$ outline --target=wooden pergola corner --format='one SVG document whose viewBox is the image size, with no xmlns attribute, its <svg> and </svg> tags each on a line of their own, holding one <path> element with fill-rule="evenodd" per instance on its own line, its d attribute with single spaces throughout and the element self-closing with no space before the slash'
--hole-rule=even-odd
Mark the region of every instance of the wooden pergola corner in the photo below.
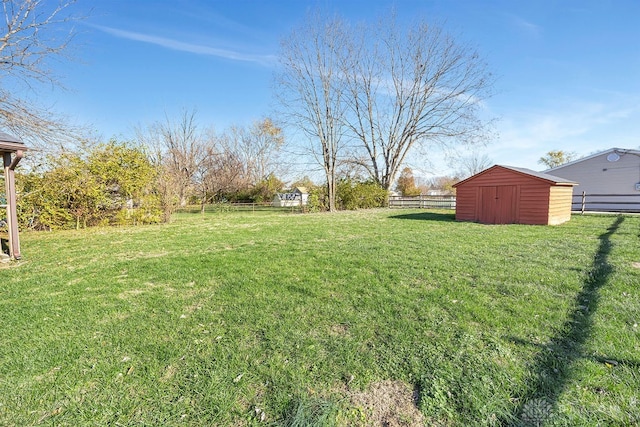
<svg viewBox="0 0 640 427">
<path fill-rule="evenodd" d="M 22 158 L 27 149 L 23 142 L 17 138 L 0 131 L 0 154 L 2 155 L 4 168 L 3 169 L 5 185 L 5 196 L 6 200 L 4 204 L 0 206 L 6 209 L 6 217 L 7 227 L 9 256 L 16 260 L 21 258 L 18 229 L 17 214 L 17 202 L 15 182 L 15 168 Z"/>
</svg>

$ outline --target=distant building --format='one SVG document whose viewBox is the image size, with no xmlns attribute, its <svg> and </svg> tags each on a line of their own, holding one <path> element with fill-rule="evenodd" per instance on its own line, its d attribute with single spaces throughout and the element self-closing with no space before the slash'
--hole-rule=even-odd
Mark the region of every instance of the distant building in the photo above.
<svg viewBox="0 0 640 427">
<path fill-rule="evenodd" d="M 296 187 L 292 192 L 288 193 L 277 193 L 272 202 L 272 206 L 277 207 L 285 207 L 306 206 L 308 203 L 308 198 L 309 194 L 308 191 L 305 187 Z"/>
<path fill-rule="evenodd" d="M 573 210 L 580 209 L 583 191 L 586 195 L 586 210 L 613 211 L 640 211 L 640 150 L 630 149 L 612 148 L 544 171 L 547 173 L 579 183 L 573 188 Z"/>
</svg>

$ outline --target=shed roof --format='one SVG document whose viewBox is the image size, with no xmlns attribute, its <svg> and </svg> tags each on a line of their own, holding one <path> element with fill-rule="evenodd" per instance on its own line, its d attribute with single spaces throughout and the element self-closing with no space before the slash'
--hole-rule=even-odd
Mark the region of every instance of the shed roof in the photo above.
<svg viewBox="0 0 640 427">
<path fill-rule="evenodd" d="M 453 187 L 456 187 L 486 173 L 497 168 L 507 169 L 520 174 L 526 175 L 539 180 L 545 181 L 551 184 L 572 186 L 577 184 L 576 182 L 563 178 L 540 172 L 538 172 L 525 168 L 503 165 L 495 165 L 453 185 Z"/>
<path fill-rule="evenodd" d="M 14 152 L 20 150 L 26 150 L 26 147 L 23 142 L 16 137 L 0 131 L 0 151 L 5 151 Z"/>
<path fill-rule="evenodd" d="M 308 194 L 308 191 L 306 187 L 294 187 L 296 188 L 292 191 L 295 193 L 296 192 L 302 194 Z"/>
</svg>

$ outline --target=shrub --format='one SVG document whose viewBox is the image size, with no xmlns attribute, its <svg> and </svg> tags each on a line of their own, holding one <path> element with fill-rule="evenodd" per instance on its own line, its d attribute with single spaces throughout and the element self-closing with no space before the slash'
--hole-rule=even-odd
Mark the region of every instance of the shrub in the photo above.
<svg viewBox="0 0 640 427">
<path fill-rule="evenodd" d="M 308 212 L 318 212 L 326 210 L 326 206 L 324 202 L 326 192 L 324 187 L 319 187 L 315 186 L 309 189 L 309 193 L 307 205 Z"/>
<path fill-rule="evenodd" d="M 108 143 L 86 148 L 77 152 L 68 152 L 58 156 L 48 156 L 41 167 L 20 175 L 17 181 L 19 198 L 18 203 L 18 211 L 20 227 L 43 230 L 101 225 L 119 225 L 157 222 L 162 219 L 159 197 L 154 195 L 153 183 L 157 172 L 142 149 L 112 140 Z"/>
<path fill-rule="evenodd" d="M 379 184 L 373 181 L 355 181 L 351 179 L 343 179 L 338 182 L 337 189 L 337 202 L 339 209 L 348 210 L 367 209 L 385 206 L 388 194 L 386 190 L 382 188 Z"/>
</svg>

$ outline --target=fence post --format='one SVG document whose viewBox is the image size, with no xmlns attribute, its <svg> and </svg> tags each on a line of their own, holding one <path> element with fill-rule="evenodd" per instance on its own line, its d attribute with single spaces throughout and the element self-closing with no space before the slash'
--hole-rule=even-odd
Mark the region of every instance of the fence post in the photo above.
<svg viewBox="0 0 640 427">
<path fill-rule="evenodd" d="M 581 215 L 583 215 L 585 210 L 586 198 L 586 193 L 584 190 L 582 193 L 581 211 Z"/>
</svg>

